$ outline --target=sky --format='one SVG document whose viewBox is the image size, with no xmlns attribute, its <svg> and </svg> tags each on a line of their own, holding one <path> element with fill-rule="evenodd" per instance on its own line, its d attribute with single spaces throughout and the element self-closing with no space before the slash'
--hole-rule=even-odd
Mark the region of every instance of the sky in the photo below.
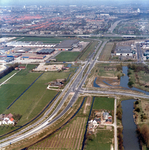
<svg viewBox="0 0 149 150">
<path fill-rule="evenodd" d="M 106 3 L 120 3 L 118 4 L 123 3 L 146 3 L 148 1 L 149 1 L 149 0 L 4 0 L 0 0 L 0 5 L 23 5 L 27 4 L 25 5 L 29 4 L 40 5 L 49 4 L 47 5 L 53 4 L 51 5 L 56 4 L 60 4 L 58 5 L 64 4 L 64 5 L 68 4 L 69 5 L 74 4 L 78 5 L 76 4 L 86 4 L 86 5 L 91 3 L 94 4 L 94 3 L 96 4 L 100 3 L 98 4 L 103 3 L 103 4 Z"/>
</svg>

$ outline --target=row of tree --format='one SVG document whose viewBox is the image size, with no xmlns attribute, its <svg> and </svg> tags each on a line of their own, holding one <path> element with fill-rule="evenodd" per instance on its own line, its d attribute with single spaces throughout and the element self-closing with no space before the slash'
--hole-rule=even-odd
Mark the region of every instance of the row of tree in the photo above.
<svg viewBox="0 0 149 150">
<path fill-rule="evenodd" d="M 0 73 L 0 79 L 12 71 L 17 67 L 18 67 L 18 64 L 16 63 L 10 66 L 6 69 Z"/>
<path fill-rule="evenodd" d="M 144 65 L 145 66 L 140 65 L 130 64 L 128 64 L 128 68 L 134 71 L 134 72 L 138 72 L 143 71 L 146 73 L 149 73 L 149 68 L 148 67 Z"/>
<path fill-rule="evenodd" d="M 138 126 L 136 131 L 139 139 L 139 140 L 141 147 L 144 143 L 145 144 L 148 150 L 149 146 L 149 126 L 146 124 L 142 125 L 144 126 L 139 127 Z"/>
</svg>

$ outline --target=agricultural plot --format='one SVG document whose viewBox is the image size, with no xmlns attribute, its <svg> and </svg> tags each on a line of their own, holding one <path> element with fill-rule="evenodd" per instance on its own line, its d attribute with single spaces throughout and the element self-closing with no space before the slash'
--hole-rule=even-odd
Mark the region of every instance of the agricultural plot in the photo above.
<svg viewBox="0 0 149 150">
<path fill-rule="evenodd" d="M 80 53 L 81 52 L 61 52 L 57 57 L 56 55 L 56 60 L 59 62 L 67 61 L 65 62 L 75 61 L 75 60 Z"/>
<path fill-rule="evenodd" d="M 69 125 L 69 126 L 62 130 L 58 133 L 55 134 L 51 137 L 47 138 L 44 140 L 40 142 L 29 148 L 29 150 L 44 149 L 44 150 L 47 149 L 55 150 L 60 149 L 58 150 L 65 149 L 73 149 L 80 150 L 82 146 L 83 137 L 84 129 L 85 131 L 84 127 L 86 123 L 86 118 L 78 117 Z"/>
<path fill-rule="evenodd" d="M 44 43 L 59 43 L 59 42 L 67 39 L 63 38 L 52 38 L 38 37 L 25 37 L 17 40 L 20 41 L 40 41 Z"/>
<path fill-rule="evenodd" d="M 30 73 L 28 72 L 30 68 L 34 68 L 36 66 L 34 65 L 28 65 L 26 69 L 24 70 L 22 70 L 7 82 L 3 85 L 1 86 L 0 91 L 0 114 L 4 112 L 9 105 L 26 89 L 41 73 Z M 4 78 L 5 79 L 11 75 L 12 75 L 12 71 L 11 73 L 7 75 L 8 76 L 2 78 L 1 80 L 2 82 Z M 13 72 L 15 72 L 14 70 Z"/>
<path fill-rule="evenodd" d="M 108 61 L 111 55 L 111 52 L 114 45 L 114 43 L 110 42 L 111 43 L 107 43 L 102 52 L 99 58 L 100 61 Z"/>
</svg>

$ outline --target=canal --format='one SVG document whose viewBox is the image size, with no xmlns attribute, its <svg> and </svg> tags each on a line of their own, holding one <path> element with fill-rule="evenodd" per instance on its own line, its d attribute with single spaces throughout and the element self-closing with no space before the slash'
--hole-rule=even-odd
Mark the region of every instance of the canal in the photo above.
<svg viewBox="0 0 149 150">
<path fill-rule="evenodd" d="M 123 133 L 123 140 L 124 150 L 140 150 L 139 144 L 136 132 L 136 129 L 137 127 L 134 121 L 133 114 L 134 116 L 133 110 L 134 102 L 137 101 L 132 99 L 130 100 L 125 100 L 121 102 L 122 106 L 123 113 L 122 116 Z"/>
</svg>

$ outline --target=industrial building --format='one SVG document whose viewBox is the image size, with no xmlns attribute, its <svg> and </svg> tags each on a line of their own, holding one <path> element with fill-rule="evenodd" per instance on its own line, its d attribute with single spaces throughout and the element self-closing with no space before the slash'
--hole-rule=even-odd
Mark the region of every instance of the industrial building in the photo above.
<svg viewBox="0 0 149 150">
<path fill-rule="evenodd" d="M 22 55 L 23 54 L 11 53 L 9 54 L 0 54 L 0 57 L 12 57 L 16 58 Z"/>
<path fill-rule="evenodd" d="M 13 50 L 14 46 L 1 46 L 0 49 L 0 54 L 9 53 Z"/>
<path fill-rule="evenodd" d="M 56 50 L 52 49 L 43 49 L 39 51 L 37 51 L 37 54 L 50 54 L 54 52 Z"/>
<path fill-rule="evenodd" d="M 28 53 L 29 54 L 26 53 L 24 54 L 22 54 L 21 58 L 24 59 L 43 59 L 47 56 L 45 55 L 30 54 Z"/>
<path fill-rule="evenodd" d="M 133 53 L 130 46 L 116 46 L 116 50 L 114 51 L 116 51 L 116 55 L 121 56 L 133 56 Z"/>
<path fill-rule="evenodd" d="M 0 63 L 6 63 L 10 62 L 14 60 L 14 57 L 0 57 Z"/>
<path fill-rule="evenodd" d="M 13 52 L 18 53 L 25 53 L 31 50 L 31 48 L 22 47 L 18 47 L 14 49 Z"/>
<path fill-rule="evenodd" d="M 5 44 L 8 46 L 22 47 L 53 47 L 56 45 L 54 44 L 44 44 L 43 42 L 39 41 L 33 42 L 35 41 L 12 41 Z"/>
<path fill-rule="evenodd" d="M 65 40 L 61 42 L 61 43 L 56 46 L 55 45 L 55 50 L 64 51 L 71 51 L 74 47 L 78 47 L 79 41 L 80 40 L 75 39 L 77 40 Z"/>
</svg>

